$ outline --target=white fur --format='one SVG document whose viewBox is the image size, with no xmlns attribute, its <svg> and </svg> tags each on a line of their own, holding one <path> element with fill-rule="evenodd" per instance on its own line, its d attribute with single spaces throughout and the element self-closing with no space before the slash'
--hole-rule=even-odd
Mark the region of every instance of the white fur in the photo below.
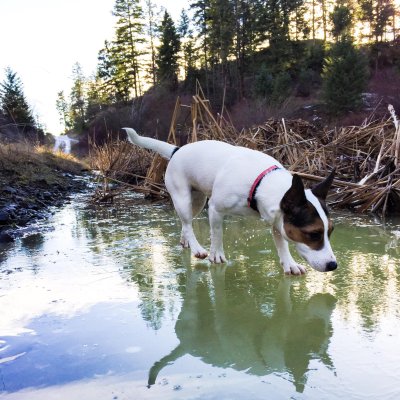
<svg viewBox="0 0 400 400">
<path fill-rule="evenodd" d="M 140 147 L 152 150 L 158 153 L 166 159 L 170 159 L 173 151 L 176 147 L 168 143 L 157 140 L 156 139 L 139 136 L 135 130 L 130 128 L 123 128 L 126 132 L 129 140 L 132 144 L 136 144 Z"/>
<path fill-rule="evenodd" d="M 222 228 L 224 215 L 259 216 L 273 227 L 273 234 L 279 257 L 286 274 L 305 274 L 305 267 L 297 263 L 290 254 L 287 237 L 283 227 L 283 214 L 280 208 L 280 202 L 292 183 L 292 175 L 273 157 L 260 152 L 218 141 L 206 140 L 185 145 L 176 152 L 168 164 L 165 176 L 165 183 L 182 223 L 181 243 L 185 247 L 190 247 L 192 252 L 196 257 L 203 258 L 207 257 L 207 252 L 198 242 L 192 229 L 192 220 L 203 208 L 208 197 L 209 199 L 209 216 L 211 236 L 211 245 L 209 260 L 215 263 L 221 263 L 226 261 L 223 248 Z M 327 262 L 336 261 L 329 243 L 327 232 L 328 226 L 326 217 L 317 199 L 310 190 L 306 190 L 307 199 L 314 205 L 324 222 L 325 232 L 325 244 L 323 250 L 315 251 L 302 244 L 297 243 L 297 251 L 316 269 L 324 272 Z M 130 141 L 138 145 L 158 152 L 166 158 L 170 158 L 175 146 L 153 139 L 140 137 L 132 128 L 124 128 L 127 132 Z M 258 187 L 255 198 L 257 202 L 259 213 L 248 207 L 247 199 L 251 186 L 259 174 L 274 164 L 281 168 L 266 175 Z"/>
</svg>

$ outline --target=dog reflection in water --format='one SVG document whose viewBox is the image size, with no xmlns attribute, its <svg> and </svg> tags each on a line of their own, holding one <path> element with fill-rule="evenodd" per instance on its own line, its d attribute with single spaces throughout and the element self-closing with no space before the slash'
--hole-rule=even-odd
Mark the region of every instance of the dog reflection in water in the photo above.
<svg viewBox="0 0 400 400">
<path fill-rule="evenodd" d="M 330 318 L 336 302 L 331 294 L 315 294 L 305 302 L 292 303 L 290 291 L 291 280 L 282 279 L 277 289 L 275 301 L 267 307 L 274 311 L 270 314 L 261 311 L 262 306 L 252 296 L 240 293 L 240 297 L 233 295 L 225 288 L 225 277 L 226 267 L 211 268 L 214 295 L 212 300 L 210 288 L 202 277 L 203 273 L 197 270 L 189 270 L 184 301 L 175 328 L 176 336 L 181 343 L 167 355 L 155 363 L 150 370 L 148 382 L 149 387 L 154 384 L 161 370 L 186 354 L 201 358 L 203 362 L 219 367 L 228 367 L 254 375 L 262 376 L 272 373 L 289 373 L 298 392 L 303 392 L 307 378 L 306 374 L 311 360 L 316 359 L 322 361 L 328 368 L 333 368 L 327 349 L 332 333 Z"/>
</svg>

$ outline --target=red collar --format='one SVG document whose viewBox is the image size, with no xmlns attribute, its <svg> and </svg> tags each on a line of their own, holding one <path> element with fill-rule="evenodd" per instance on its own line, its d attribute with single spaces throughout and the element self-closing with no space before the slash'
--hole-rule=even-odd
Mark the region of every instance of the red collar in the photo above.
<svg viewBox="0 0 400 400">
<path fill-rule="evenodd" d="M 261 182 L 262 179 L 268 174 L 276 170 L 281 168 L 276 165 L 272 165 L 272 166 L 265 170 L 260 174 L 258 176 L 251 187 L 247 201 L 248 206 L 256 211 L 258 211 L 257 203 L 255 199 L 255 195 L 258 187 Z"/>
</svg>

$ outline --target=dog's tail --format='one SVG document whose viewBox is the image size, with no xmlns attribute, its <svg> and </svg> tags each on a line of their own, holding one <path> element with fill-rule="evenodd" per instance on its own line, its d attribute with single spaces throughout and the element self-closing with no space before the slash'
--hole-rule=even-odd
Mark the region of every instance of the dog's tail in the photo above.
<svg viewBox="0 0 400 400">
<path fill-rule="evenodd" d="M 173 145 L 156 139 L 145 137 L 139 136 L 134 129 L 130 128 L 121 128 L 126 131 L 128 138 L 130 142 L 140 147 L 155 151 L 163 157 L 167 159 L 170 159 L 174 153 L 179 147 Z"/>
</svg>

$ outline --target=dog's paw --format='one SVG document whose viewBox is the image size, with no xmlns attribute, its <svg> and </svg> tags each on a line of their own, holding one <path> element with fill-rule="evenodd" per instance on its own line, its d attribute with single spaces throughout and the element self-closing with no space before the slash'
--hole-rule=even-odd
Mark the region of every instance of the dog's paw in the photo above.
<svg viewBox="0 0 400 400">
<path fill-rule="evenodd" d="M 302 275 L 306 274 L 306 270 L 305 266 L 302 265 L 294 262 L 288 265 L 283 265 L 283 268 L 286 275 Z"/>
<path fill-rule="evenodd" d="M 213 252 L 213 250 L 210 254 L 209 259 L 210 262 L 218 264 L 227 262 L 225 256 L 223 252 Z"/>
<path fill-rule="evenodd" d="M 185 239 L 181 238 L 180 243 L 181 244 L 183 248 L 190 248 L 189 241 Z"/>
<path fill-rule="evenodd" d="M 201 259 L 205 259 L 208 255 L 207 251 L 203 249 L 201 250 L 199 250 L 196 252 L 192 254 L 197 258 Z"/>
<path fill-rule="evenodd" d="M 197 244 L 193 245 L 190 245 L 191 250 L 192 254 L 197 258 L 201 259 L 205 259 L 208 255 L 208 253 L 201 245 Z"/>
</svg>

